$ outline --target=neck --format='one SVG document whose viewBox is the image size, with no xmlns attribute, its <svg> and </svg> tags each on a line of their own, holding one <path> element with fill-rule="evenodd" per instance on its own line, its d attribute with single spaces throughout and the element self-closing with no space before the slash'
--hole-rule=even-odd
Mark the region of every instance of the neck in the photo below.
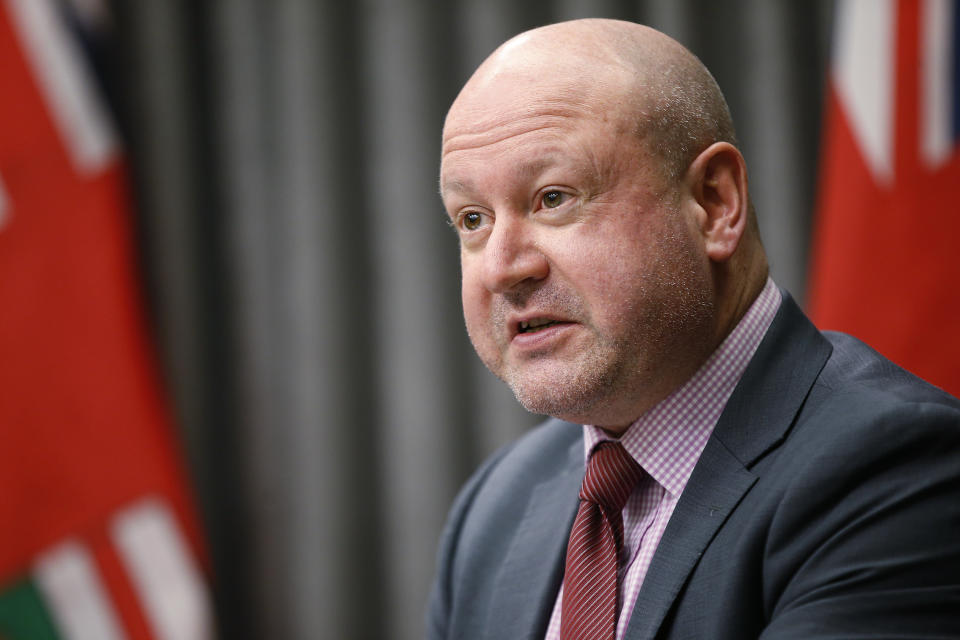
<svg viewBox="0 0 960 640">
<path fill-rule="evenodd" d="M 717 285 L 717 321 L 713 347 L 715 350 L 740 321 L 764 288 L 769 272 L 767 260 L 763 250 L 760 248 L 743 256 L 732 259 L 727 263 L 715 265 L 714 274 Z"/>
</svg>

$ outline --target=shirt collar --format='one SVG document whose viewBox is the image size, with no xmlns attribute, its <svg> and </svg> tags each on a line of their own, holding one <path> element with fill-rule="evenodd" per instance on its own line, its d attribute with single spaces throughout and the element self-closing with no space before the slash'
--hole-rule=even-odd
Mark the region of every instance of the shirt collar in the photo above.
<svg viewBox="0 0 960 640">
<path fill-rule="evenodd" d="M 680 495 L 727 401 L 770 325 L 781 302 L 781 293 L 769 277 L 765 287 L 733 330 L 690 379 L 631 424 L 619 440 L 631 456 L 661 485 L 675 498 Z M 600 441 L 614 439 L 597 426 L 584 425 L 585 459 Z"/>
</svg>

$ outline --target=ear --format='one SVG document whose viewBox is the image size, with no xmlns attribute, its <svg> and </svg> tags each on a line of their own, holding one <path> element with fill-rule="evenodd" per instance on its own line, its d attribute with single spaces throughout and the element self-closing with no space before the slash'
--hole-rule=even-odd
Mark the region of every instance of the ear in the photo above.
<svg viewBox="0 0 960 640">
<path fill-rule="evenodd" d="M 697 223 L 704 242 L 707 255 L 713 262 L 723 262 L 729 259 L 736 250 L 746 228 L 748 213 L 748 187 L 745 161 L 737 148 L 727 142 L 717 142 L 708 147 L 691 163 L 686 175 L 690 192 L 697 206 Z"/>
</svg>

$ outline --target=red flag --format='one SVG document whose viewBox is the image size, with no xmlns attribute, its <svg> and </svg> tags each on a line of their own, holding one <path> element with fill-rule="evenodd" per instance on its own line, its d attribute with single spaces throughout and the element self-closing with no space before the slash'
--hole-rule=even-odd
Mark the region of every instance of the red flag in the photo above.
<svg viewBox="0 0 960 640">
<path fill-rule="evenodd" d="M 960 11 L 955 0 L 841 0 L 838 4 L 822 160 L 820 189 L 808 299 L 812 317 L 821 328 L 850 331 L 901 365 L 956 395 L 960 395 L 960 261 L 954 236 L 960 217 L 960 97 L 960 62 L 958 30 Z"/>
<path fill-rule="evenodd" d="M 0 619 L 0 635 L 8 640 L 37 637 L 30 629 L 51 628 L 60 638 L 109 640 L 131 638 L 162 640 L 204 640 L 213 636 L 200 537 L 150 347 L 135 272 L 123 161 L 109 117 L 99 98 L 81 50 L 53 0 L 5 0 L 0 3 L 0 325 Z"/>
</svg>

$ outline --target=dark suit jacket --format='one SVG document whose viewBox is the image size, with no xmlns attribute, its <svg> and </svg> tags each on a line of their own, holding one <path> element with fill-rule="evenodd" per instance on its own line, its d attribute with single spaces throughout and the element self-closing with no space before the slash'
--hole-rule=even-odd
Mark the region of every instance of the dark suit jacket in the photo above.
<svg viewBox="0 0 960 640">
<path fill-rule="evenodd" d="M 709 640 L 759 638 L 960 638 L 960 401 L 911 376 L 848 335 L 819 333 L 786 294 L 779 312 L 724 411 L 678 503 L 646 575 L 626 635 L 630 640 L 665 638 Z M 484 463 L 455 500 L 442 540 L 437 575 L 428 611 L 427 636 L 432 639 L 542 639 L 562 578 L 565 550 L 584 470 L 581 427 L 555 420 L 546 423 Z"/>
</svg>

